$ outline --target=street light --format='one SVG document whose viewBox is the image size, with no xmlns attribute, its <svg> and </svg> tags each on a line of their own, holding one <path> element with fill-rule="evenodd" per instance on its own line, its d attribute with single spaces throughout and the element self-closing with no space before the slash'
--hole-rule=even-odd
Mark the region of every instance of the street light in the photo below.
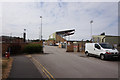
<svg viewBox="0 0 120 80">
<path fill-rule="evenodd" d="M 92 39 L 92 26 L 93 20 L 90 21 L 91 27 L 91 41 Z"/>
<path fill-rule="evenodd" d="M 41 42 L 42 40 L 42 16 L 40 16 L 41 22 Z"/>
<path fill-rule="evenodd" d="M 26 29 L 24 29 L 23 37 L 24 41 L 25 43 L 26 41 Z"/>
</svg>

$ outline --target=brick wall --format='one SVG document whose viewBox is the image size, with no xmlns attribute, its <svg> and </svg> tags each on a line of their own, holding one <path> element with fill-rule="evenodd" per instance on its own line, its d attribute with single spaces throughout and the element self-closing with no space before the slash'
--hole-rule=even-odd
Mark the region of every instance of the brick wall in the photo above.
<svg viewBox="0 0 120 80">
<path fill-rule="evenodd" d="M 43 45 L 43 42 L 41 40 L 40 42 L 36 42 L 28 43 L 2 43 L 2 54 L 3 54 L 7 51 L 8 51 L 9 46 L 10 47 L 14 47 L 12 46 L 16 47 L 20 47 L 20 50 L 16 52 L 18 52 L 18 53 L 22 51 L 27 44 L 38 44 Z"/>
<path fill-rule="evenodd" d="M 43 46 L 43 41 L 39 41 L 41 42 L 33 42 L 28 44 L 41 44 L 39 45 Z"/>
<path fill-rule="evenodd" d="M 56 42 L 65 42 L 66 40 L 60 36 L 56 34 Z"/>
<path fill-rule="evenodd" d="M 47 45 L 51 45 L 49 44 L 55 45 L 55 40 L 47 40 Z"/>
<path fill-rule="evenodd" d="M 16 52 L 21 52 L 28 43 L 2 43 L 2 54 L 6 54 L 4 53 L 7 52 L 10 47 L 20 47 L 20 50 Z"/>
<path fill-rule="evenodd" d="M 69 52 L 83 52 L 84 54 L 85 50 L 85 43 L 89 43 L 90 42 L 82 41 L 78 41 L 80 42 L 72 43 L 74 42 L 69 42 L 70 44 L 71 45 L 67 45 L 66 51 Z M 66 43 L 68 44 L 68 42 Z"/>
</svg>

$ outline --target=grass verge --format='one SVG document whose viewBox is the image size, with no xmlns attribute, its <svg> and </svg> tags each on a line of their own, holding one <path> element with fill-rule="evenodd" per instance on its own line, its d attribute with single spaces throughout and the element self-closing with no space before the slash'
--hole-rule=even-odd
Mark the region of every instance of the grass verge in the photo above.
<svg viewBox="0 0 120 80">
<path fill-rule="evenodd" d="M 12 66 L 13 58 L 8 58 L 10 59 L 4 58 L 2 58 L 2 79 L 7 79 L 8 77 Z"/>
</svg>

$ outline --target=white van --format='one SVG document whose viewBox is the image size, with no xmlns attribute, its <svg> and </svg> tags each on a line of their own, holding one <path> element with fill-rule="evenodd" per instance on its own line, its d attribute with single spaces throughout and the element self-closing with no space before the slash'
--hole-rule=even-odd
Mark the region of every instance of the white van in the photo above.
<svg viewBox="0 0 120 80">
<path fill-rule="evenodd" d="M 120 54 L 119 55 L 119 51 L 109 44 L 105 43 L 86 43 L 85 46 L 85 54 L 88 56 L 91 54 L 99 56 L 102 60 L 110 58 L 115 57 L 119 58 Z"/>
</svg>

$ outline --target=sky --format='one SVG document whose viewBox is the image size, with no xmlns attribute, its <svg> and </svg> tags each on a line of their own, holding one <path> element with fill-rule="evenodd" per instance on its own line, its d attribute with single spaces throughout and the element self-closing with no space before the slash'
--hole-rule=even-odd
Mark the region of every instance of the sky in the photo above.
<svg viewBox="0 0 120 80">
<path fill-rule="evenodd" d="M 97 1 L 90 2 L 76 1 L 74 2 L 71 0 L 71 2 L 59 0 L 60 1 L 46 2 L 36 1 L 35 3 L 34 1 L 28 2 L 14 2 L 16 1 L 10 2 L 1 2 L 0 5 L 0 22 L 2 23 L 1 27 L 0 34 L 5 35 L 11 36 L 15 36 L 22 37 L 24 29 L 26 29 L 27 37 L 27 39 L 38 39 L 39 37 L 40 29 L 41 25 L 41 21 L 40 16 L 42 16 L 42 29 L 43 39 L 48 39 L 51 34 L 57 31 L 59 31 L 69 29 L 75 29 L 75 34 L 70 37 L 71 40 L 80 40 L 84 39 L 85 40 L 90 39 L 91 35 L 91 26 L 90 21 L 93 20 L 92 29 L 92 35 L 99 35 L 103 32 L 105 32 L 107 36 L 108 35 L 113 35 L 117 36 L 118 34 L 118 2 L 109 2 L 95 2 Z"/>
</svg>

